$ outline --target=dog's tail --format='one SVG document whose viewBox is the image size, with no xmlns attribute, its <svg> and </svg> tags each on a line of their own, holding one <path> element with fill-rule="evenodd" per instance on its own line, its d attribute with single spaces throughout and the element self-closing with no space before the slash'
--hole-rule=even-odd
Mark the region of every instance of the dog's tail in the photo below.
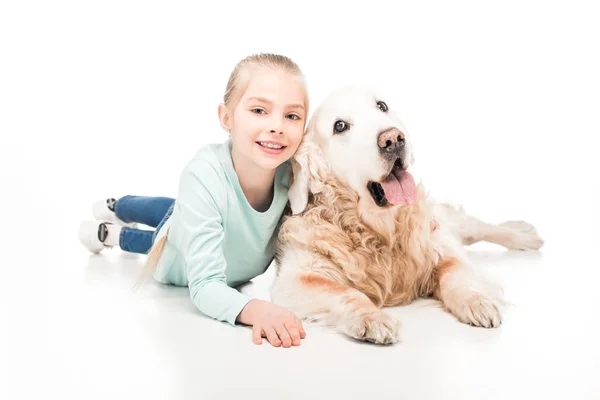
<svg viewBox="0 0 600 400">
<path fill-rule="evenodd" d="M 166 244 L 169 231 L 170 228 L 168 228 L 166 234 L 152 246 L 148 254 L 147 260 L 144 266 L 136 284 L 135 283 L 134 289 L 138 289 L 142 286 L 144 282 L 151 278 L 155 271 Z"/>
</svg>

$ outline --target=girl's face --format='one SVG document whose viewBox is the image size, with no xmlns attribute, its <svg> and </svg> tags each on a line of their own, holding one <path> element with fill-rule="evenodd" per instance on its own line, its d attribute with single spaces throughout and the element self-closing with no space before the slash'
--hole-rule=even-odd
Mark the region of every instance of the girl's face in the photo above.
<svg viewBox="0 0 600 400">
<path fill-rule="evenodd" d="M 307 113 L 305 106 L 305 89 L 295 76 L 283 71 L 266 68 L 260 68 L 253 71 L 245 91 L 232 113 L 223 113 L 228 114 L 227 118 L 221 118 L 222 126 L 231 132 L 233 147 L 238 155 L 243 157 L 247 161 L 263 169 L 272 170 L 293 156 L 302 140 Z"/>
</svg>

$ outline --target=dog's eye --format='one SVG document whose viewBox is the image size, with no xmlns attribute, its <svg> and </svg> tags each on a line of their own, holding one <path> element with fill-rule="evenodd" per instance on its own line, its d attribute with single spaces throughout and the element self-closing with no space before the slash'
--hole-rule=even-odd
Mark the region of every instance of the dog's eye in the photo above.
<svg viewBox="0 0 600 400">
<path fill-rule="evenodd" d="M 349 125 L 345 122 L 341 120 L 337 120 L 334 125 L 334 129 L 335 133 L 342 133 L 348 129 L 349 127 Z"/>
<path fill-rule="evenodd" d="M 386 103 L 382 101 L 377 101 L 377 106 L 381 111 L 386 112 L 388 111 L 388 107 Z"/>
</svg>

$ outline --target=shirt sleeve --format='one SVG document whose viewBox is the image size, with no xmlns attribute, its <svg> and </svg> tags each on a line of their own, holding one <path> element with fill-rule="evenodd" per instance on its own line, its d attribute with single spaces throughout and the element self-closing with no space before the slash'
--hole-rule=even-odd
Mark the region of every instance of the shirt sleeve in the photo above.
<svg viewBox="0 0 600 400">
<path fill-rule="evenodd" d="M 226 276 L 226 261 L 223 250 L 223 217 L 217 204 L 226 201 L 226 195 L 222 184 L 213 168 L 201 160 L 194 160 L 184 170 L 181 175 L 177 203 L 179 217 L 175 224 L 170 225 L 172 230 L 178 230 L 175 244 L 184 255 L 187 268 L 187 276 L 191 299 L 196 307 L 207 316 L 236 325 L 236 318 L 244 307 L 252 298 L 227 285 Z"/>
</svg>

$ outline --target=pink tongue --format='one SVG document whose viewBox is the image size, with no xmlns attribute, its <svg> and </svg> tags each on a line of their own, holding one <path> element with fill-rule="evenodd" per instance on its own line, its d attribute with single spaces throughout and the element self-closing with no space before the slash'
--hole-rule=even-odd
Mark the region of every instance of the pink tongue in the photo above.
<svg viewBox="0 0 600 400">
<path fill-rule="evenodd" d="M 384 182 L 381 182 L 386 197 L 389 203 L 395 205 L 399 204 L 408 205 L 412 204 L 416 201 L 417 193 L 415 181 L 411 174 L 404 170 L 398 170 L 393 171 Z"/>
</svg>

